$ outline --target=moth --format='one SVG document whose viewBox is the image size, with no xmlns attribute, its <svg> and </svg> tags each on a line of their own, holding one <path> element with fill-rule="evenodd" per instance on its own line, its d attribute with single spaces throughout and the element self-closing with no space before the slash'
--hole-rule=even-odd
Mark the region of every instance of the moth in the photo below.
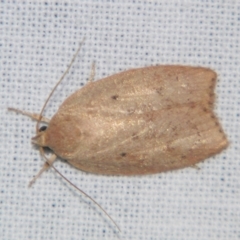
<svg viewBox="0 0 240 240">
<path fill-rule="evenodd" d="M 66 99 L 49 122 L 48 127 L 32 139 L 35 144 L 42 147 L 48 147 L 58 156 L 66 160 L 75 167 L 87 172 L 110 175 L 134 175 L 158 173 L 195 165 L 196 163 L 217 153 L 227 146 L 227 139 L 213 112 L 214 95 L 213 91 L 216 81 L 216 73 L 206 68 L 179 66 L 155 66 L 126 71 L 103 79 L 98 81 L 89 83 Z"/>
<path fill-rule="evenodd" d="M 46 161 L 43 167 L 31 182 L 31 184 L 47 169 L 53 164 L 57 157 L 64 159 L 70 164 L 80 170 L 97 174 L 112 175 L 138 175 L 159 173 L 187 167 L 194 166 L 199 162 L 223 150 L 228 145 L 228 141 L 218 120 L 214 114 L 214 89 L 216 84 L 217 74 L 209 68 L 174 65 L 160 65 L 128 70 L 97 81 L 90 81 L 82 88 L 78 90 L 66 99 L 52 118 L 48 119 L 42 115 L 44 109 L 53 92 L 65 76 L 73 63 L 80 49 L 80 46 L 69 67 L 57 84 L 45 103 L 40 114 L 33 114 L 12 108 L 8 109 L 27 115 L 37 121 L 36 136 L 32 138 L 32 142 L 38 146 Z M 43 147 L 49 147 L 53 153 L 49 160 L 44 154 Z M 88 197 L 98 205 L 110 218 L 114 223 L 118 227 L 111 217 L 107 214 L 105 210 L 89 196 L 83 192 Z M 39 122 L 46 122 L 48 126 L 39 127 Z"/>
<path fill-rule="evenodd" d="M 105 78 L 101 80 L 88 82 L 84 87 L 78 90 L 66 99 L 59 108 L 55 115 L 49 120 L 39 115 L 28 114 L 34 119 L 47 122 L 49 126 L 38 129 L 37 135 L 31 141 L 38 146 L 50 148 L 54 154 L 48 163 L 52 164 L 57 156 L 65 160 L 73 166 L 83 171 L 99 174 L 110 175 L 137 175 L 159 173 L 186 167 L 193 166 L 199 162 L 223 150 L 229 143 L 213 111 L 214 101 L 214 90 L 217 76 L 215 72 L 207 68 L 175 65 L 160 65 L 129 70 Z"/>
</svg>

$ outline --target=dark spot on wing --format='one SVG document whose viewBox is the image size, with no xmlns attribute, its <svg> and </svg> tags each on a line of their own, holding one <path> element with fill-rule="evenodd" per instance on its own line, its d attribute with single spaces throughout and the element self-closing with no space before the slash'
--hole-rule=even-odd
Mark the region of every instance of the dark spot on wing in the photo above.
<svg viewBox="0 0 240 240">
<path fill-rule="evenodd" d="M 111 98 L 115 100 L 117 100 L 119 96 L 117 95 L 113 95 Z"/>
</svg>

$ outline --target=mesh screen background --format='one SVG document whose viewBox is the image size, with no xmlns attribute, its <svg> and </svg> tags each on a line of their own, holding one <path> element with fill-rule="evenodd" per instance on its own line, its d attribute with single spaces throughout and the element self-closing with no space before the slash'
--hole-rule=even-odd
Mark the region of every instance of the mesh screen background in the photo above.
<svg viewBox="0 0 240 240">
<path fill-rule="evenodd" d="M 197 239 L 240 239 L 240 173 L 239 144 L 240 138 L 240 54 L 239 50 L 240 28 L 240 3 L 236 1 L 118 1 L 103 1 L 0 1 L 0 24 L 1 28 L 0 41 L 1 50 L 0 111 L 1 170 L 0 175 L 0 239 L 141 239 L 145 240 L 166 239 L 190 240 Z M 29 182 L 38 171 L 43 163 L 36 148 L 31 143 L 31 139 L 35 134 L 35 123 L 26 117 L 7 111 L 8 106 L 38 113 L 51 90 L 66 68 L 84 36 L 86 40 L 76 61 L 64 81 L 56 91 L 47 108 L 45 116 L 51 117 L 64 99 L 87 82 L 91 69 L 92 61 L 96 63 L 96 80 L 123 70 L 158 64 L 178 64 L 210 67 L 218 73 L 217 96 L 215 110 L 230 141 L 230 145 L 227 150 L 199 164 L 200 170 L 190 168 L 156 175 L 130 177 L 98 176 L 79 171 L 62 161 L 58 161 L 54 164 L 67 178 L 89 194 L 106 210 L 122 229 L 119 234 L 111 221 L 96 206 L 66 183 L 52 170 L 45 172 L 29 190 L 27 186 Z"/>
</svg>

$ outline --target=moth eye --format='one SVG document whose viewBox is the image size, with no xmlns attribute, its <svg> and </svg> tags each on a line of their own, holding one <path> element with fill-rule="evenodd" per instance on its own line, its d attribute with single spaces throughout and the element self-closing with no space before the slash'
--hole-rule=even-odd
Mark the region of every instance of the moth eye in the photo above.
<svg viewBox="0 0 240 240">
<path fill-rule="evenodd" d="M 39 128 L 39 132 L 45 131 L 47 128 L 47 126 L 42 126 Z"/>
</svg>

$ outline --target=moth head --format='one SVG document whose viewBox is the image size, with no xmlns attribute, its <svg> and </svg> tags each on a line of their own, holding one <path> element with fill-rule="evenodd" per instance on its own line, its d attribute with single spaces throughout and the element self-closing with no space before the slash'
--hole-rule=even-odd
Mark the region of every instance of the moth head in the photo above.
<svg viewBox="0 0 240 240">
<path fill-rule="evenodd" d="M 44 147 L 46 146 L 46 134 L 47 126 L 41 126 L 38 131 L 38 134 L 34 137 L 32 139 L 32 143 L 33 143 L 39 146 Z"/>
</svg>

